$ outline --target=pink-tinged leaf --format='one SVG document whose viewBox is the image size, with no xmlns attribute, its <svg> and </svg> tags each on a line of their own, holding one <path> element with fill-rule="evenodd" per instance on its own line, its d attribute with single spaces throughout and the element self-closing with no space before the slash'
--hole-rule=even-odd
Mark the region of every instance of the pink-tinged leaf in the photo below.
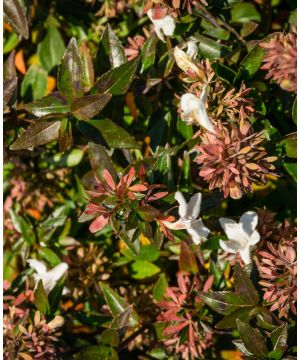
<svg viewBox="0 0 300 360">
<path fill-rule="evenodd" d="M 103 171 L 103 176 L 108 186 L 113 190 L 117 187 L 116 186 L 114 181 L 110 173 L 105 169 Z"/>
<path fill-rule="evenodd" d="M 124 181 L 127 187 L 129 187 L 133 180 L 135 176 L 135 171 L 134 167 L 131 167 L 127 175 L 124 176 Z"/>
<path fill-rule="evenodd" d="M 210 275 L 206 281 L 203 288 L 203 292 L 204 290 L 205 292 L 211 289 L 214 281 L 214 276 L 212 275 Z"/>
<path fill-rule="evenodd" d="M 147 191 L 148 189 L 149 188 L 145 185 L 141 184 L 136 184 L 134 185 L 129 187 L 129 190 L 132 191 L 136 192 Z"/>
<path fill-rule="evenodd" d="M 179 332 L 187 326 L 188 326 L 188 321 L 184 320 L 186 321 L 184 321 L 180 324 L 168 327 L 164 330 L 164 334 L 167 335 L 171 334 L 175 334 Z"/>
<path fill-rule="evenodd" d="M 89 228 L 90 232 L 93 233 L 94 233 L 104 228 L 107 224 L 109 220 L 109 217 L 106 217 L 102 215 L 100 215 L 92 222 Z"/>
<path fill-rule="evenodd" d="M 129 191 L 127 194 L 130 200 L 134 201 L 135 200 L 136 200 L 134 193 Z"/>
<path fill-rule="evenodd" d="M 162 198 L 166 196 L 167 194 L 168 196 L 168 192 L 160 192 L 152 195 L 148 198 L 148 202 L 154 201 Z"/>
<path fill-rule="evenodd" d="M 90 215 L 101 212 L 103 212 L 103 208 L 101 206 L 94 204 L 88 204 L 86 207 L 85 214 Z"/>
</svg>

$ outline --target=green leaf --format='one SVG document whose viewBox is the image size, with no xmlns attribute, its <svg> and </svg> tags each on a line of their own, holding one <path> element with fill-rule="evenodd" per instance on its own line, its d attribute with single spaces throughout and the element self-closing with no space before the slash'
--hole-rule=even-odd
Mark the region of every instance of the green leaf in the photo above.
<svg viewBox="0 0 300 360">
<path fill-rule="evenodd" d="M 110 120 L 108 119 L 101 119 L 97 120 L 79 121 L 78 123 L 78 127 L 82 134 L 92 141 L 99 144 L 103 143 L 103 138 L 108 146 L 112 148 L 130 149 L 133 148 L 140 148 L 140 145 L 136 143 L 133 137 L 124 129 L 120 127 Z"/>
<path fill-rule="evenodd" d="M 204 36 L 199 34 L 195 34 L 195 38 L 200 41 L 198 46 L 199 52 L 204 58 L 213 59 L 223 56 L 228 53 L 228 48 L 216 42 L 216 41 Z"/>
<path fill-rule="evenodd" d="M 117 181 L 117 173 L 115 169 L 112 161 L 106 150 L 102 145 L 96 144 L 92 142 L 89 142 L 88 145 L 89 158 L 91 163 L 91 166 L 94 172 L 98 177 L 99 179 L 103 180 L 103 170 L 106 169 L 110 174 L 116 183 Z"/>
<path fill-rule="evenodd" d="M 293 133 L 288 135 L 277 145 L 284 147 L 285 153 L 285 155 L 291 158 L 297 158 L 297 134 L 295 133 Z"/>
<path fill-rule="evenodd" d="M 40 120 L 42 121 L 37 121 L 32 124 L 27 128 L 26 132 L 21 135 L 10 147 L 11 150 L 20 150 L 35 147 L 46 144 L 58 138 L 60 125 L 61 123 L 60 121 Z"/>
<path fill-rule="evenodd" d="M 132 313 L 132 306 L 129 306 L 129 307 L 115 317 L 111 323 L 110 326 L 111 329 L 115 329 L 117 330 L 128 327 L 130 318 Z"/>
<path fill-rule="evenodd" d="M 268 349 L 261 335 L 257 329 L 253 329 L 249 324 L 238 319 L 236 320 L 237 328 L 238 330 L 241 338 L 247 350 L 251 353 L 259 358 L 265 358 L 268 353 Z"/>
<path fill-rule="evenodd" d="M 47 89 L 47 73 L 45 70 L 34 64 L 29 67 L 29 68 L 22 82 L 21 87 L 21 95 L 25 100 L 30 101 L 31 99 L 36 100 L 46 95 Z"/>
<path fill-rule="evenodd" d="M 65 50 L 65 45 L 59 31 L 56 27 L 51 26 L 47 28 L 47 33 L 45 37 L 38 45 L 37 50 L 40 62 L 43 68 L 49 72 L 57 65 L 59 64 L 61 59 L 64 54 Z"/>
<path fill-rule="evenodd" d="M 33 102 L 24 105 L 24 109 L 37 117 L 41 117 L 50 118 L 54 117 L 57 118 L 65 115 L 70 112 L 70 106 L 65 98 L 62 97 L 57 91 L 51 94 Z"/>
<path fill-rule="evenodd" d="M 255 5 L 253 3 L 247 2 L 242 2 L 244 3 L 239 3 L 234 6 L 231 11 L 231 21 L 235 23 L 246 23 L 252 21 L 260 22 L 261 18 L 260 14 L 256 9 Z"/>
<path fill-rule="evenodd" d="M 113 290 L 107 285 L 101 282 L 99 284 L 104 297 L 106 302 L 110 309 L 110 310 L 115 317 L 120 314 L 124 312 L 129 306 L 126 301 L 126 300 L 121 297 Z M 130 319 L 130 325 L 134 327 L 138 324 L 138 318 L 136 313 L 133 309 Z"/>
<path fill-rule="evenodd" d="M 22 217 L 20 217 L 19 226 L 20 224 L 20 231 L 25 242 L 29 245 L 30 245 L 34 244 L 35 240 L 35 236 L 32 228 L 30 223 L 29 223 Z"/>
<path fill-rule="evenodd" d="M 109 346 L 116 347 L 118 346 L 120 341 L 119 336 L 118 330 L 110 329 L 111 328 L 107 329 L 100 335 L 99 342 L 102 344 L 104 344 Z"/>
<path fill-rule="evenodd" d="M 142 63 L 141 73 L 148 69 L 149 68 L 154 64 L 155 60 L 156 51 L 157 37 L 155 33 L 153 33 L 146 41 L 143 46 L 141 51 L 141 55 Z"/>
<path fill-rule="evenodd" d="M 55 267 L 57 265 L 61 263 L 61 261 L 60 259 L 51 249 L 47 248 L 41 248 L 39 251 L 39 255 L 49 263 L 51 267 Z"/>
<path fill-rule="evenodd" d="M 71 105 L 71 111 L 73 115 L 77 118 L 81 120 L 88 120 L 90 119 L 99 113 L 106 105 L 111 98 L 111 94 L 104 94 L 100 95 L 89 95 L 75 100 Z"/>
<path fill-rule="evenodd" d="M 284 163 L 283 166 L 287 173 L 291 176 L 295 183 L 297 182 L 297 164 L 295 163 Z"/>
<path fill-rule="evenodd" d="M 131 271 L 133 272 L 132 277 L 135 279 L 143 279 L 154 276 L 155 275 L 160 272 L 160 268 L 154 264 L 147 261 L 139 260 L 138 260 L 131 264 Z"/>
<path fill-rule="evenodd" d="M 153 207 L 149 205 L 143 205 L 145 206 L 140 206 L 136 209 L 138 214 L 143 220 L 147 222 L 151 222 L 155 220 L 159 214 L 159 211 Z"/>
<path fill-rule="evenodd" d="M 180 117 L 178 117 L 177 122 L 177 129 L 182 136 L 186 139 L 192 139 L 193 135 L 193 126 L 191 125 L 186 124 L 185 120 L 184 122 Z"/>
<path fill-rule="evenodd" d="M 216 26 L 211 24 L 208 20 L 204 19 L 202 19 L 201 22 L 201 26 L 205 29 L 203 32 L 204 35 L 209 35 L 207 36 L 213 37 L 220 40 L 229 40 L 230 36 L 230 32 L 220 26 Z"/>
<path fill-rule="evenodd" d="M 112 30 L 110 24 L 108 23 L 104 31 L 100 40 L 96 56 L 95 66 L 97 75 L 102 74 L 106 72 L 111 68 L 116 68 L 127 62 L 126 56 L 125 55 L 125 51 L 121 43 Z"/>
<path fill-rule="evenodd" d="M 60 151 L 63 152 L 67 150 L 68 150 L 71 145 L 72 139 L 72 126 L 71 122 L 68 118 L 64 118 L 61 120 L 61 124 L 59 130 L 59 134 L 58 138 Z"/>
<path fill-rule="evenodd" d="M 296 97 L 293 104 L 292 111 L 292 118 L 295 124 L 297 124 L 297 97 Z"/>
<path fill-rule="evenodd" d="M 74 148 L 69 151 L 64 153 L 57 153 L 52 157 L 50 157 L 44 160 L 48 163 L 54 164 L 58 167 L 73 167 L 78 165 L 82 160 L 84 155 L 84 151 L 81 149 Z"/>
<path fill-rule="evenodd" d="M 168 283 L 166 277 L 164 273 L 160 274 L 159 278 L 155 284 L 153 290 L 153 296 L 156 301 L 160 301 L 163 300 L 164 295 L 168 286 Z"/>
<path fill-rule="evenodd" d="M 250 316 L 249 315 L 252 309 L 251 307 L 247 308 L 237 309 L 239 310 L 234 311 L 230 314 L 225 317 L 221 320 L 215 325 L 216 329 L 227 329 L 234 328 L 236 325 L 236 320 L 239 319 L 245 321 L 249 321 Z"/>
<path fill-rule="evenodd" d="M 10 53 L 13 49 L 15 49 L 17 45 L 18 45 L 20 40 L 18 35 L 14 32 L 10 32 L 12 33 L 9 33 L 8 37 L 4 39 L 3 51 L 3 55 L 4 54 Z"/>
<path fill-rule="evenodd" d="M 26 16 L 26 11 L 24 7 L 23 2 L 22 3 L 18 0 L 4 0 L 3 3 L 3 11 L 7 19 L 20 35 L 26 39 L 30 38 L 29 37 L 29 33 L 28 24 Z"/>
<path fill-rule="evenodd" d="M 60 302 L 64 287 L 64 283 L 65 279 L 61 278 L 59 281 L 55 286 L 50 292 L 48 298 L 50 309 L 52 314 L 56 312 L 58 308 Z"/>
<path fill-rule="evenodd" d="M 238 295 L 248 304 L 253 305 L 253 306 L 258 304 L 260 300 L 259 296 L 255 288 L 250 279 L 246 273 L 241 267 L 239 263 L 236 263 L 234 269 L 234 278 L 235 290 Z"/>
<path fill-rule="evenodd" d="M 43 314 L 49 314 L 50 310 L 50 308 L 46 293 L 43 286 L 42 280 L 39 280 L 37 287 L 34 293 L 34 302 L 38 310 Z"/>
<path fill-rule="evenodd" d="M 95 79 L 94 70 L 93 64 L 89 49 L 85 43 L 81 43 L 80 48 L 79 48 L 84 70 L 84 81 L 85 85 L 89 88 L 93 85 Z"/>
<path fill-rule="evenodd" d="M 243 24 L 242 28 L 240 32 L 241 36 L 244 38 L 248 36 L 254 32 L 257 29 L 258 25 L 257 23 L 250 21 L 243 23 Z"/>
<path fill-rule="evenodd" d="M 135 75 L 139 62 L 139 56 L 138 58 L 110 70 L 102 75 L 97 81 L 92 90 L 92 93 L 101 93 L 99 94 L 108 93 L 114 95 L 118 95 L 125 94 L 129 88 L 132 81 Z"/>
<path fill-rule="evenodd" d="M 192 249 L 185 241 L 181 241 L 180 247 L 179 268 L 181 271 L 185 271 L 190 272 L 194 274 L 198 273 L 199 271 L 196 258 Z"/>
<path fill-rule="evenodd" d="M 267 42 L 278 35 L 278 31 L 274 33 L 270 34 L 266 37 L 257 43 L 254 47 L 242 61 L 239 69 L 238 74 L 235 79 L 235 83 L 238 79 L 244 78 L 243 79 L 247 80 L 252 78 L 259 69 L 262 63 L 262 61 L 265 55 L 265 51 L 260 45 L 260 43 L 265 42 Z"/>
<path fill-rule="evenodd" d="M 288 328 L 287 323 L 285 323 L 279 327 L 271 333 L 271 339 L 273 346 L 273 350 L 278 351 L 276 350 L 282 351 L 284 352 L 287 346 L 288 334 Z"/>
<path fill-rule="evenodd" d="M 94 345 L 85 349 L 74 355 L 74 360 L 118 360 L 119 358 L 117 353 L 113 348 L 106 346 L 102 346 Z"/>
<path fill-rule="evenodd" d="M 248 307 L 252 307 L 252 305 L 247 303 L 237 294 L 232 292 L 226 291 L 221 291 L 217 292 L 210 293 L 206 292 L 198 292 L 202 300 L 215 311 L 223 315 L 228 315 L 234 311 L 243 308 Z"/>
<path fill-rule="evenodd" d="M 61 64 L 59 68 L 58 81 L 57 85 L 60 92 L 64 96 L 69 100 L 73 100 L 82 97 L 84 94 L 84 72 L 83 65 L 75 38 L 71 38 L 67 48 L 61 61 Z"/>
</svg>

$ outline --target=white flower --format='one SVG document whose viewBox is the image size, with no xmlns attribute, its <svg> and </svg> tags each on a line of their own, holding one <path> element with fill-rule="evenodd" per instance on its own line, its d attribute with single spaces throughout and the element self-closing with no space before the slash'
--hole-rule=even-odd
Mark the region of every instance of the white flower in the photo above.
<svg viewBox="0 0 300 360">
<path fill-rule="evenodd" d="M 196 123 L 201 126 L 208 130 L 208 131 L 215 132 L 214 127 L 212 123 L 209 119 L 205 106 L 206 100 L 207 100 L 206 85 L 204 85 L 200 97 L 198 97 L 191 93 L 187 93 L 181 96 L 181 109 L 182 111 L 181 116 L 183 120 L 189 124 Z"/>
<path fill-rule="evenodd" d="M 35 288 L 36 288 L 39 281 L 40 280 L 42 280 L 44 289 L 47 293 L 51 291 L 66 272 L 68 268 L 68 264 L 63 262 L 59 264 L 52 269 L 48 271 L 47 270 L 46 265 L 42 262 L 34 259 L 30 259 L 26 261 L 28 262 L 30 267 L 34 269 L 37 272 L 34 275 L 35 284 Z"/>
<path fill-rule="evenodd" d="M 197 42 L 193 40 L 189 40 L 186 44 L 187 45 L 187 49 L 186 53 L 191 59 L 195 59 L 196 58 L 198 53 L 198 49 Z"/>
<path fill-rule="evenodd" d="M 251 263 L 251 250 L 253 249 L 254 245 L 258 243 L 260 239 L 260 236 L 257 230 L 255 230 L 258 222 L 258 217 L 257 213 L 252 211 L 248 211 L 241 216 L 239 223 L 227 218 L 220 218 L 219 220 L 229 240 L 230 241 L 226 241 L 220 240 L 220 245 L 223 250 L 232 253 L 239 253 L 242 259 L 246 265 Z"/>
<path fill-rule="evenodd" d="M 201 218 L 197 219 L 198 215 L 199 216 L 202 197 L 201 193 L 194 194 L 188 204 L 183 196 L 181 192 L 177 191 L 175 197 L 179 204 L 179 213 L 180 219 L 173 223 L 166 221 L 163 222 L 164 225 L 170 229 L 177 230 L 185 229 L 192 237 L 193 242 L 198 245 L 202 241 L 206 241 L 210 230 L 204 226 Z"/>
<path fill-rule="evenodd" d="M 188 54 L 182 50 L 177 46 L 174 49 L 174 56 L 177 66 L 181 69 L 186 73 L 189 71 L 191 71 L 197 74 L 199 73 L 199 69 L 196 64 L 192 61 Z"/>
<path fill-rule="evenodd" d="M 164 35 L 168 36 L 172 36 L 174 32 L 175 28 L 175 22 L 174 18 L 169 15 L 166 15 L 165 17 L 158 19 L 153 19 L 153 9 L 149 9 L 147 13 L 148 16 L 152 22 L 154 26 L 154 29 L 159 39 L 165 42 Z"/>
</svg>

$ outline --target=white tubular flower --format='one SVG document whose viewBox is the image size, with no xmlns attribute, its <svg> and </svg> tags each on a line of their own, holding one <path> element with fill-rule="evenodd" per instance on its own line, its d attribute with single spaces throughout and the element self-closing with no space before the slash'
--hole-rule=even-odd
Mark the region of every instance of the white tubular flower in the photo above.
<svg viewBox="0 0 300 360">
<path fill-rule="evenodd" d="M 251 251 L 254 247 L 254 245 L 258 243 L 260 239 L 260 236 L 257 230 L 255 230 L 258 222 L 258 217 L 257 213 L 252 211 L 248 211 L 241 216 L 239 223 L 237 223 L 231 219 L 223 218 L 219 219 L 220 223 L 224 230 L 229 240 L 230 241 L 226 241 L 220 240 L 220 245 L 223 250 L 230 253 L 239 253 L 243 261 L 246 265 L 252 263 L 251 256 Z"/>
<path fill-rule="evenodd" d="M 158 19 L 153 19 L 153 9 L 151 9 L 147 11 L 147 14 L 154 26 L 154 29 L 159 39 L 165 42 L 164 34 L 166 36 L 172 36 L 176 27 L 174 18 L 169 15 L 166 15 L 165 17 Z"/>
<path fill-rule="evenodd" d="M 188 93 L 184 94 L 181 98 L 181 107 L 182 111 L 181 116 L 184 121 L 188 124 L 196 123 L 204 128 L 209 131 L 215 133 L 214 127 L 208 116 L 205 106 L 206 100 L 207 100 L 206 85 L 205 85 L 202 90 L 200 97 L 198 97 L 192 93 Z"/>
<path fill-rule="evenodd" d="M 37 272 L 34 275 L 35 284 L 35 288 L 36 288 L 39 281 L 40 280 L 42 280 L 44 289 L 48 293 L 54 288 L 57 283 L 67 271 L 68 269 L 68 264 L 63 262 L 59 264 L 52 269 L 48 271 L 47 270 L 46 265 L 42 262 L 35 259 L 28 259 L 27 261 L 30 267 L 34 269 Z"/>
<path fill-rule="evenodd" d="M 177 46 L 174 49 L 174 56 L 177 66 L 181 69 L 186 73 L 189 71 L 191 71 L 197 74 L 199 73 L 199 69 L 195 63 L 193 62 L 188 54 L 182 50 Z"/>
<path fill-rule="evenodd" d="M 163 224 L 168 228 L 174 230 L 178 230 L 185 229 L 191 236 L 194 243 L 198 245 L 202 242 L 206 241 L 210 231 L 209 229 L 205 227 L 201 219 L 201 218 L 196 219 L 199 216 L 202 197 L 201 193 L 194 194 L 188 204 L 180 191 L 176 191 L 175 198 L 179 204 L 179 210 L 178 210 L 180 218 L 179 220 L 173 223 L 164 220 Z"/>
<path fill-rule="evenodd" d="M 189 40 L 186 44 L 187 45 L 187 49 L 186 53 L 191 59 L 195 59 L 196 58 L 198 53 L 198 49 L 197 42 L 193 40 Z"/>
</svg>

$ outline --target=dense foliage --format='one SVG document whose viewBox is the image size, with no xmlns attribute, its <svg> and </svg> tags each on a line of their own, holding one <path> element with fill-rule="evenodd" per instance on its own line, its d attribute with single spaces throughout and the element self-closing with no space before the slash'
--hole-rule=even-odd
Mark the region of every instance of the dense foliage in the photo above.
<svg viewBox="0 0 300 360">
<path fill-rule="evenodd" d="M 4 322 L 4 359 L 76 359 L 80 360 L 99 359 L 228 359 L 296 359 L 296 112 L 296 2 L 276 0 L 126 0 L 4 0 Z"/>
</svg>

